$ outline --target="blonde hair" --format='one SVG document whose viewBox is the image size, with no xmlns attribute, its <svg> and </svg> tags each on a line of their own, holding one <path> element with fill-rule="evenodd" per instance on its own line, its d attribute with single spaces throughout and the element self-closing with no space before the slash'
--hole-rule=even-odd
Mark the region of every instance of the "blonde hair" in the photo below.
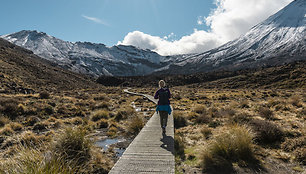
<svg viewBox="0 0 306 174">
<path fill-rule="evenodd" d="M 166 86 L 166 84 L 164 80 L 160 80 L 159 83 L 159 87 L 162 88 Z"/>
</svg>

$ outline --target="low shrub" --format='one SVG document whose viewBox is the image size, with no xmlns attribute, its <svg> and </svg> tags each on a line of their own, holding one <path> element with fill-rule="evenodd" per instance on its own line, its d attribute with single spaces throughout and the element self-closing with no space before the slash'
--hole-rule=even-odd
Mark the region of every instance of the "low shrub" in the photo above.
<svg viewBox="0 0 306 174">
<path fill-rule="evenodd" d="M 95 109 L 104 109 L 109 110 L 110 104 L 107 102 L 102 102 L 97 104 L 92 108 Z"/>
<path fill-rule="evenodd" d="M 283 131 L 280 127 L 273 123 L 265 120 L 254 119 L 256 120 L 252 120 L 250 123 L 251 126 L 254 131 L 255 135 L 255 141 L 259 142 L 257 143 L 268 144 L 272 144 L 283 141 L 284 139 L 284 135 L 285 135 Z"/>
<path fill-rule="evenodd" d="M 272 112 L 269 108 L 263 107 L 259 107 L 258 112 L 261 117 L 268 119 L 274 119 L 274 117 L 273 110 Z"/>
<path fill-rule="evenodd" d="M 91 119 L 91 120 L 96 122 L 97 121 L 101 119 L 108 119 L 109 117 L 109 112 L 105 110 L 97 110 L 99 111 L 95 111 L 92 116 Z"/>
<path fill-rule="evenodd" d="M 46 106 L 43 110 L 44 113 L 48 115 L 50 115 L 54 113 L 54 108 L 52 106 L 48 105 L 49 106 Z"/>
<path fill-rule="evenodd" d="M 128 125 L 128 132 L 134 135 L 136 135 L 140 132 L 144 125 L 144 123 L 141 117 L 140 116 L 137 116 L 133 117 L 130 121 Z"/>
<path fill-rule="evenodd" d="M 17 100 L 13 99 L 0 99 L 0 112 L 7 116 L 9 119 L 14 120 L 19 114 L 19 110 L 18 106 L 19 104 Z"/>
<path fill-rule="evenodd" d="M 183 112 L 175 111 L 174 110 L 173 116 L 174 122 L 174 126 L 176 129 L 187 126 L 187 121 L 183 114 Z"/>
<path fill-rule="evenodd" d="M 1 116 L 0 117 L 0 127 L 4 127 L 6 124 L 10 122 L 10 121 L 7 117 Z"/>
<path fill-rule="evenodd" d="M 209 115 L 205 112 L 201 114 L 196 117 L 195 122 L 199 124 L 208 123 L 212 120 L 211 116 Z"/>
<path fill-rule="evenodd" d="M 48 129 L 48 124 L 45 122 L 39 122 L 35 123 L 35 124 L 32 129 L 34 131 L 43 131 Z"/>
<path fill-rule="evenodd" d="M 209 137 L 212 133 L 211 129 L 206 126 L 203 126 L 200 131 L 204 137 L 204 138 L 208 139 L 206 138 L 210 138 Z"/>
<path fill-rule="evenodd" d="M 38 117 L 34 116 L 29 116 L 31 117 L 27 117 L 25 122 L 23 123 L 27 126 L 32 126 L 36 123 L 40 121 L 40 119 Z"/>
<path fill-rule="evenodd" d="M 103 128 L 107 128 L 108 126 L 108 121 L 105 119 L 100 119 L 100 120 L 96 122 L 96 128 L 100 129 Z"/>
<path fill-rule="evenodd" d="M 49 99 L 50 98 L 50 94 L 46 91 L 44 91 L 39 94 L 39 98 L 44 99 Z"/>
<path fill-rule="evenodd" d="M 206 113 L 206 111 L 207 111 L 205 106 L 203 105 L 196 105 L 193 110 L 194 112 L 199 114 Z"/>
<path fill-rule="evenodd" d="M 242 113 L 240 113 L 229 118 L 230 123 L 245 124 L 249 122 L 252 118 L 251 117 L 248 113 L 244 112 Z"/>
<path fill-rule="evenodd" d="M 250 106 L 249 105 L 249 101 L 246 99 L 242 99 L 244 100 L 241 100 L 239 104 L 240 106 L 240 108 L 249 108 Z"/>
</svg>

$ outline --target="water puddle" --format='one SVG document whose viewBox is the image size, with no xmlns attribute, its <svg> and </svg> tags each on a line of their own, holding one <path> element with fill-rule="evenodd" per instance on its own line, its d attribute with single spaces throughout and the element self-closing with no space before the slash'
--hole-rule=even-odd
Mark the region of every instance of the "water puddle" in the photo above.
<svg viewBox="0 0 306 174">
<path fill-rule="evenodd" d="M 126 141 L 127 140 L 120 138 L 122 139 L 114 138 L 116 139 L 111 139 L 107 138 L 107 139 L 97 141 L 96 143 L 99 147 L 103 148 L 103 151 L 107 151 L 110 147 L 112 145 L 114 145 L 118 143 L 122 143 Z M 114 147 L 114 151 L 115 151 L 117 157 L 121 157 L 122 155 L 125 150 L 125 148 L 122 148 Z"/>
<path fill-rule="evenodd" d="M 136 112 L 141 112 L 142 111 L 141 107 L 137 107 L 135 104 L 135 102 L 132 102 L 131 104 L 133 108 L 134 108 Z"/>
</svg>

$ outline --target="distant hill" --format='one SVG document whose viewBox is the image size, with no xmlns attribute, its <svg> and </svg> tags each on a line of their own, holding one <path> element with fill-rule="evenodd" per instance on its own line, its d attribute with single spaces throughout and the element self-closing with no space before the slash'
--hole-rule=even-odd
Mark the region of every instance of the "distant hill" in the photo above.
<svg viewBox="0 0 306 174">
<path fill-rule="evenodd" d="M 50 62 L 37 56 L 33 54 L 33 52 L 12 44 L 4 39 L 0 39 L 0 93 L 9 93 L 13 92 L 20 93 L 32 93 L 36 91 L 49 90 L 47 91 L 66 90 L 93 87 L 98 86 L 92 80 L 85 76 L 68 71 L 58 67 Z"/>
<path fill-rule="evenodd" d="M 238 88 L 285 88 L 289 89 L 302 88 L 306 88 L 306 61 L 298 61 L 290 63 L 282 65 L 263 68 L 252 69 L 248 69 L 233 71 L 218 71 L 206 73 L 199 73 L 188 75 L 160 75 L 125 77 L 116 77 L 102 76 L 96 81 L 102 84 L 108 86 L 114 86 L 149 87 L 157 87 L 157 83 L 160 79 L 164 79 L 170 87 L 174 86 L 178 86 L 191 85 L 191 87 L 200 88 Z"/>
</svg>

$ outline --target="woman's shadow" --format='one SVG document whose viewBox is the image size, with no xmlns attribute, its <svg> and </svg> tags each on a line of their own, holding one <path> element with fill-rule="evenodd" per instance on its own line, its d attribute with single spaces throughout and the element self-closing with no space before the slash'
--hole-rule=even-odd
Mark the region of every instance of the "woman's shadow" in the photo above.
<svg viewBox="0 0 306 174">
<path fill-rule="evenodd" d="M 164 133 L 162 134 L 163 136 L 161 140 L 160 140 L 163 144 L 159 146 L 164 149 L 165 149 L 170 152 L 174 155 L 174 140 L 172 136 L 168 136 Z"/>
</svg>

